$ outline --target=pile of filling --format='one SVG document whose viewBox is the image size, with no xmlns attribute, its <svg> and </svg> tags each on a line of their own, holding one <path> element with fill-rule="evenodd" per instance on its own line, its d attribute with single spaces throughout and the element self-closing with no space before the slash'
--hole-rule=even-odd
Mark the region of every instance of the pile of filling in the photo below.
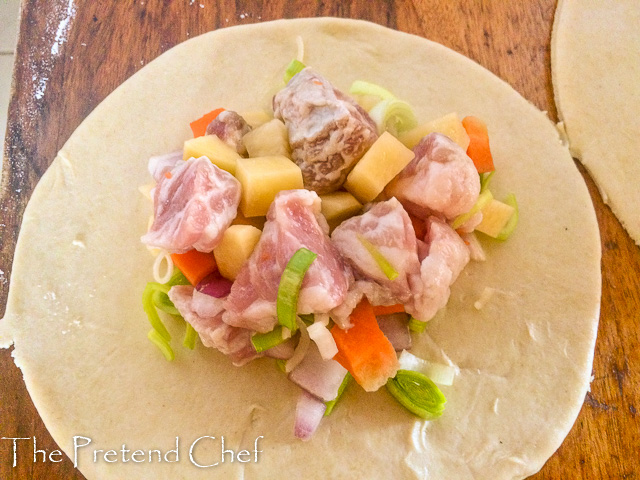
<svg viewBox="0 0 640 480">
<path fill-rule="evenodd" d="M 142 303 L 152 325 L 149 338 L 169 360 L 174 358 L 170 335 L 157 310 L 185 319 L 185 346 L 192 349 L 198 336 L 204 346 L 217 349 L 238 367 L 260 357 L 269 357 L 302 390 L 296 408 L 295 437 L 309 439 L 324 416 L 328 415 L 351 379 L 368 392 L 384 386 L 402 405 L 426 420 L 441 416 L 446 401 L 436 384 L 450 385 L 456 373 L 456 366 L 438 364 L 411 354 L 412 334 L 423 332 L 425 325 L 448 301 L 451 286 L 470 260 L 485 260 L 476 232 L 501 240 L 508 238 L 517 221 L 517 207 L 513 194 L 503 202 L 494 199 L 487 185 L 494 169 L 486 126 L 479 118 L 450 115 L 419 125 L 410 106 L 382 87 L 355 80 L 348 95 L 336 89 L 327 79 L 294 59 L 285 73 L 285 86 L 273 99 L 273 112 L 238 113 L 220 108 L 191 123 L 194 138 L 186 140 L 183 151 L 151 158 L 148 167 L 156 183 L 147 188 L 154 210 L 148 231 L 141 239 L 156 256 L 153 281 L 146 285 Z"/>
</svg>

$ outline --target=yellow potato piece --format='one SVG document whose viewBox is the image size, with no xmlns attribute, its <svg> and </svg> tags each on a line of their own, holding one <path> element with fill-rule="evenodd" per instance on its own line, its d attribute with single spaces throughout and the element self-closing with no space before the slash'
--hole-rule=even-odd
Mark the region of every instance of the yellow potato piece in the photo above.
<svg viewBox="0 0 640 480">
<path fill-rule="evenodd" d="M 215 165 L 233 175 L 235 174 L 237 159 L 241 158 L 239 154 L 215 135 L 205 135 L 185 141 L 184 145 L 183 158 L 185 161 L 192 157 L 197 158 L 205 156 Z"/>
<path fill-rule="evenodd" d="M 263 110 L 253 111 L 243 112 L 241 115 L 247 123 L 251 128 L 256 128 L 268 122 L 273 119 L 273 116 Z"/>
<path fill-rule="evenodd" d="M 243 142 L 250 157 L 281 155 L 291 158 L 291 149 L 289 143 L 287 129 L 283 122 L 277 119 L 273 119 L 248 133 L 243 138 Z"/>
<path fill-rule="evenodd" d="M 491 237 L 496 238 L 504 228 L 507 223 L 514 213 L 515 209 L 511 206 L 495 199 L 492 199 L 482 210 L 483 217 L 482 221 L 475 229 Z"/>
<path fill-rule="evenodd" d="M 222 276 L 230 280 L 235 280 L 242 267 L 250 256 L 258 242 L 262 233 L 261 230 L 251 225 L 231 225 L 225 232 L 220 243 L 213 251 L 217 266 Z"/>
<path fill-rule="evenodd" d="M 331 230 L 347 219 L 360 213 L 362 209 L 362 205 L 353 195 L 348 192 L 341 191 L 319 196 L 321 199 L 321 211 L 328 223 Z"/>
<path fill-rule="evenodd" d="M 266 156 L 254 158 L 241 158 L 237 160 L 236 171 L 236 177 L 242 185 L 242 194 L 240 204 L 240 210 L 245 217 L 265 216 L 277 193 L 282 190 L 299 189 L 303 188 L 303 180 L 300 168 L 288 158 L 283 156 Z"/>
<path fill-rule="evenodd" d="M 352 194 L 362 203 L 366 203 L 375 199 L 389 182 L 413 159 L 414 153 L 388 132 L 384 132 L 376 141 L 360 160 L 348 176 L 344 186 Z"/>
<path fill-rule="evenodd" d="M 414 128 L 399 135 L 400 141 L 409 148 L 413 148 L 419 143 L 422 138 L 431 133 L 437 132 L 445 135 L 450 138 L 462 148 L 466 152 L 469 145 L 470 139 L 463 126 L 461 121 L 456 113 L 451 113 L 444 116 Z"/>
</svg>

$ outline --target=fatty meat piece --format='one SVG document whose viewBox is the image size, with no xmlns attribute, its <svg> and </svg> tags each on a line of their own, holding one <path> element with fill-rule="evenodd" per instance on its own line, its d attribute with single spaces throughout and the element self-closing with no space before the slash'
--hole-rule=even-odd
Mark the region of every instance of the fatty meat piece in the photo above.
<svg viewBox="0 0 640 480">
<path fill-rule="evenodd" d="M 328 193 L 337 189 L 343 184 L 349 171 L 378 137 L 376 125 L 366 112 L 351 99 L 333 87 L 329 81 L 309 68 L 305 68 L 291 79 L 285 88 L 278 93 L 273 100 L 274 116 L 284 122 L 287 128 L 294 162 L 301 168 L 305 187 L 320 193 Z"/>
<path fill-rule="evenodd" d="M 249 132 L 251 128 L 244 119 L 244 118 L 234 111 L 225 110 L 218 115 L 215 119 L 211 121 L 206 130 L 206 135 L 216 135 L 221 140 L 232 148 L 236 150 L 239 155 L 246 155 L 247 151 L 244 145 L 243 140 L 244 135 Z"/>
<path fill-rule="evenodd" d="M 414 149 L 415 157 L 389 185 L 385 191 L 388 196 L 395 196 L 411 214 L 424 219 L 432 215 L 442 216 L 450 220 L 470 210 L 477 200 L 480 192 L 479 175 L 472 161 L 460 146 L 444 135 L 437 133 L 432 133 L 423 138 Z"/>
<path fill-rule="evenodd" d="M 302 189 L 279 192 L 269 210 L 263 232 L 255 249 L 240 271 L 225 303 L 224 321 L 228 324 L 267 333 L 277 324 L 276 309 L 277 291 L 281 276 L 289 260 L 298 249 L 305 247 L 318 255 L 307 271 L 299 293 L 298 310 L 299 314 L 326 313 L 343 302 L 353 277 L 336 248 L 328 238 L 328 224 L 320 212 L 320 199 L 316 193 Z"/>
<path fill-rule="evenodd" d="M 217 349 L 222 353 L 230 357 L 234 365 L 240 366 L 260 356 L 255 350 L 251 342 L 252 331 L 227 325 L 222 320 L 224 299 L 216 298 L 197 291 L 192 286 L 178 285 L 170 289 L 168 296 L 183 317 L 198 333 L 204 346 Z"/>
<path fill-rule="evenodd" d="M 172 253 L 184 253 L 192 249 L 204 252 L 211 252 L 220 241 L 224 232 L 236 216 L 240 197 L 240 184 L 233 176 L 214 165 L 204 156 L 197 159 L 192 158 L 185 162 L 180 162 L 167 174 L 161 177 L 154 190 L 154 220 L 149 232 L 142 237 L 142 242 L 149 246 L 163 248 Z"/>
</svg>

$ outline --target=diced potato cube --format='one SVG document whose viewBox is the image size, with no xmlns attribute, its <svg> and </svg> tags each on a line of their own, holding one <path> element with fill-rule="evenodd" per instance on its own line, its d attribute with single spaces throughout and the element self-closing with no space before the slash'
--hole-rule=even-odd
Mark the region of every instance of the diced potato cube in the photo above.
<svg viewBox="0 0 640 480">
<path fill-rule="evenodd" d="M 213 251 L 217 266 L 222 276 L 230 280 L 235 280 L 242 267 L 250 256 L 258 242 L 262 233 L 261 230 L 251 225 L 230 225 L 223 235 L 222 240 Z"/>
<path fill-rule="evenodd" d="M 481 223 L 475 229 L 491 237 L 496 238 L 504 228 L 515 211 L 514 207 L 494 199 L 492 199 L 482 210 L 483 218 Z"/>
<path fill-rule="evenodd" d="M 268 122 L 273 119 L 273 116 L 263 110 L 259 110 L 255 111 L 244 112 L 240 114 L 251 128 L 256 128 Z"/>
<path fill-rule="evenodd" d="M 302 172 L 298 166 L 289 159 L 283 156 L 266 156 L 255 158 L 241 158 L 237 160 L 236 171 L 236 177 L 242 185 L 242 192 L 240 207 L 242 214 L 246 217 L 265 216 L 276 194 L 281 190 L 298 189 L 303 188 Z"/>
<path fill-rule="evenodd" d="M 328 194 L 321 195 L 321 211 L 328 223 L 331 230 L 347 219 L 360 213 L 362 209 L 362 205 L 351 193 L 340 191 Z"/>
<path fill-rule="evenodd" d="M 466 152 L 470 142 L 469 136 L 463 126 L 461 121 L 456 113 L 451 113 L 427 123 L 418 126 L 406 132 L 400 134 L 399 138 L 402 143 L 411 149 L 417 145 L 423 137 L 431 133 L 435 132 L 443 134 L 449 137 L 456 143 Z"/>
<path fill-rule="evenodd" d="M 261 230 L 263 229 L 266 221 L 266 216 L 260 216 L 252 217 L 248 218 L 243 215 L 241 211 L 238 211 L 236 218 L 232 221 L 232 225 L 251 225 Z"/>
<path fill-rule="evenodd" d="M 244 144 L 250 157 L 256 157 L 276 155 L 282 155 L 291 158 L 291 150 L 288 139 L 288 132 L 286 127 L 283 122 L 277 119 L 273 119 L 246 134 L 243 138 Z"/>
<path fill-rule="evenodd" d="M 384 132 L 363 156 L 348 176 L 344 185 L 347 190 L 363 203 L 371 202 L 381 193 L 384 188 L 414 157 L 414 153 L 388 132 Z"/>
<path fill-rule="evenodd" d="M 185 161 L 192 157 L 198 158 L 205 155 L 213 164 L 233 175 L 235 174 L 237 159 L 241 158 L 239 154 L 232 148 L 221 140 L 215 135 L 205 135 L 185 141 L 183 157 Z"/>
</svg>

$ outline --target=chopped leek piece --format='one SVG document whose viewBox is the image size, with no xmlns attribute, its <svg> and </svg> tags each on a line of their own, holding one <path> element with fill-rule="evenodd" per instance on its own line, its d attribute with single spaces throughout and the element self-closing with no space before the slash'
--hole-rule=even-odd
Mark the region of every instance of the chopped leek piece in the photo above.
<svg viewBox="0 0 640 480">
<path fill-rule="evenodd" d="M 369 253 L 374 259 L 387 278 L 393 281 L 400 275 L 391 264 L 382 254 L 378 248 L 364 237 L 358 233 L 357 237 L 361 244 L 366 248 Z"/>
<path fill-rule="evenodd" d="M 298 296 L 306 272 L 318 255 L 303 247 L 297 250 L 291 258 L 288 263 L 282 274 L 278 289 L 276 306 L 278 323 L 288 328 L 293 332 L 298 328 L 296 323 Z"/>
<path fill-rule="evenodd" d="M 380 102 L 373 107 L 369 112 L 370 116 L 375 122 L 378 128 L 378 133 L 382 133 L 388 131 L 393 135 L 397 137 L 398 133 L 410 130 L 417 126 L 417 120 L 411 106 L 405 101 L 394 99 L 387 99 Z"/>
<path fill-rule="evenodd" d="M 251 337 L 251 341 L 257 353 L 260 353 L 271 348 L 276 346 L 282 343 L 288 339 L 284 337 L 283 332 L 282 326 L 276 326 L 272 331 L 265 333 L 256 333 Z"/>
<path fill-rule="evenodd" d="M 166 293 L 157 289 L 153 294 L 152 299 L 155 307 L 171 315 L 180 316 L 180 313 L 171 301 Z"/>
<path fill-rule="evenodd" d="M 412 316 L 409 321 L 409 329 L 414 332 L 418 333 L 422 333 L 425 329 L 426 325 L 426 322 L 416 319 Z"/>
<path fill-rule="evenodd" d="M 286 373 L 286 360 L 280 359 L 276 359 L 276 366 L 282 373 Z"/>
<path fill-rule="evenodd" d="M 481 192 L 485 191 L 488 187 L 489 183 L 495 172 L 495 170 L 492 171 L 488 173 L 486 173 L 480 174 L 480 178 Z"/>
<path fill-rule="evenodd" d="M 186 322 L 186 328 L 185 337 L 183 341 L 183 346 L 192 350 L 195 348 L 195 343 L 198 336 L 197 332 L 195 330 L 192 325 Z"/>
<path fill-rule="evenodd" d="M 154 330 L 167 342 L 171 341 L 171 336 L 159 316 L 153 301 L 154 294 L 158 291 L 168 292 L 169 287 L 153 282 L 148 282 L 144 290 L 142 298 L 143 308 Z"/>
<path fill-rule="evenodd" d="M 484 190 L 486 191 L 481 192 L 476 202 L 469 212 L 462 214 L 455 218 L 451 226 L 453 229 L 457 229 L 470 219 L 474 215 L 484 208 L 493 198 L 492 193 L 488 190 Z"/>
<path fill-rule="evenodd" d="M 399 357 L 399 368 L 401 369 L 419 372 L 430 378 L 436 384 L 451 386 L 452 384 L 458 369 L 454 366 L 438 363 L 428 361 L 416 356 L 405 350 L 403 350 Z"/>
<path fill-rule="evenodd" d="M 387 389 L 397 401 L 414 414 L 426 420 L 432 420 L 442 415 L 446 403 L 446 399 L 436 384 L 423 374 L 418 372 L 400 369 L 397 373 L 395 377 L 390 379 L 386 385 Z"/>
<path fill-rule="evenodd" d="M 286 84 L 298 73 L 306 67 L 304 64 L 296 59 L 295 59 L 290 62 L 285 71 L 283 79 Z"/>
<path fill-rule="evenodd" d="M 514 212 L 503 229 L 498 235 L 496 239 L 503 241 L 510 237 L 517 225 L 518 221 L 519 214 L 518 205 L 514 194 L 509 194 L 506 198 L 504 202 L 514 208 Z"/>
<path fill-rule="evenodd" d="M 315 317 L 314 314 L 301 314 L 297 316 L 308 326 L 312 325 L 315 321 Z"/>
<path fill-rule="evenodd" d="M 158 347 L 163 354 L 167 360 L 172 361 L 175 357 L 174 353 L 171 347 L 168 342 L 156 329 L 153 329 L 148 332 L 148 338 L 152 343 Z"/>
<path fill-rule="evenodd" d="M 379 97 L 382 100 L 395 100 L 396 96 L 389 91 L 380 86 L 366 81 L 357 80 L 352 83 L 349 92 L 353 95 L 371 95 Z"/>
<path fill-rule="evenodd" d="M 330 401 L 325 402 L 326 408 L 324 416 L 329 416 L 342 395 L 347 386 L 350 382 L 352 378 L 351 373 L 347 372 L 338 390 L 336 398 Z"/>
</svg>

